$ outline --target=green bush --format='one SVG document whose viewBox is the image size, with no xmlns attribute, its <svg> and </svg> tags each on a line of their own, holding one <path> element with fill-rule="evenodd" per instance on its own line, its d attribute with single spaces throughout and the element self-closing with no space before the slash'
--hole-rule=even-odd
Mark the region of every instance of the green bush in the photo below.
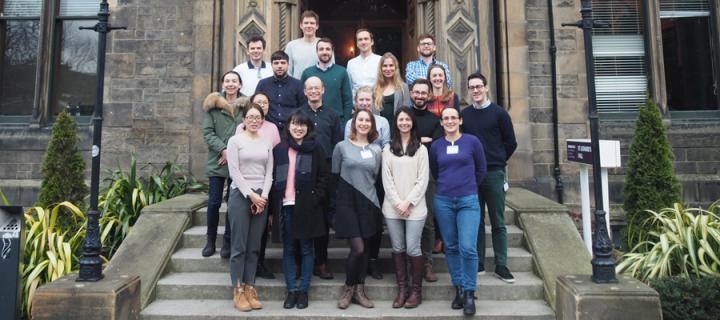
<svg viewBox="0 0 720 320">
<path fill-rule="evenodd" d="M 672 207 L 674 203 L 680 202 L 681 189 L 673 168 L 674 156 L 666 136 L 659 109 L 652 100 L 648 98 L 645 105 L 640 108 L 635 131 L 635 135 L 629 149 L 629 156 L 625 181 L 624 198 L 624 208 L 627 225 L 625 232 L 625 247 L 630 250 L 647 239 L 648 232 L 656 230 L 657 226 L 652 221 L 647 219 L 651 215 L 645 210 L 658 210 L 662 208 Z M 641 246 L 640 250 L 648 249 Z"/>
<path fill-rule="evenodd" d="M 47 148 L 45 158 L 42 165 L 42 181 L 38 200 L 35 206 L 46 208 L 61 202 L 66 201 L 82 206 L 89 189 L 85 183 L 85 164 L 78 147 L 79 140 L 77 126 L 75 120 L 65 112 L 60 112 L 53 126 L 51 139 Z M 63 210 L 58 218 L 59 225 L 66 225 L 72 221 L 72 213 Z"/>
<path fill-rule="evenodd" d="M 688 277 L 670 277 L 650 281 L 650 286 L 659 293 L 661 301 L 664 320 L 685 320 L 689 319 L 700 320 L 708 320 L 717 319 L 720 315 L 720 284 L 720 277 L 706 277 L 702 278 Z"/>
</svg>

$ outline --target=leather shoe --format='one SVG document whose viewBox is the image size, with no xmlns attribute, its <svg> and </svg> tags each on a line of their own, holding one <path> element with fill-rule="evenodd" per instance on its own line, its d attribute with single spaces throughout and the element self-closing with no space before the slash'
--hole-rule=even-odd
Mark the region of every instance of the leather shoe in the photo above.
<svg viewBox="0 0 720 320">
<path fill-rule="evenodd" d="M 308 293 L 303 291 L 297 293 L 297 301 L 296 305 L 297 309 L 304 309 L 308 307 Z"/>
<path fill-rule="evenodd" d="M 320 277 L 322 279 L 329 280 L 334 278 L 333 274 L 328 270 L 327 265 L 328 264 L 321 264 L 316 266 L 313 275 Z"/>
<path fill-rule="evenodd" d="M 257 264 L 256 276 L 265 279 L 275 279 L 275 277 L 273 273 L 264 266 L 264 264 Z"/>
<path fill-rule="evenodd" d="M 425 267 L 424 277 L 425 281 L 430 282 L 436 282 L 438 279 L 437 275 L 433 272 L 433 268 L 431 264 L 426 264 Z"/>
<path fill-rule="evenodd" d="M 283 308 L 288 309 L 294 308 L 296 306 L 297 300 L 297 293 L 295 292 L 289 292 L 288 290 L 286 298 L 283 304 Z"/>
</svg>

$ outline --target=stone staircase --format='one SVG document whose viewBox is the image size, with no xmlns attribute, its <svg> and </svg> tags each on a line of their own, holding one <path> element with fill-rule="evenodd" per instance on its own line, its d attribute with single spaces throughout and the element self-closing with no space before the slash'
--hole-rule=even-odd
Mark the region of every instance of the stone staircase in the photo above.
<svg viewBox="0 0 720 320">
<path fill-rule="evenodd" d="M 335 276 L 335 280 L 323 280 L 314 276 L 311 284 L 309 307 L 305 309 L 283 309 L 282 305 L 286 292 L 282 270 L 282 249 L 280 244 L 268 242 L 265 265 L 277 276 L 275 280 L 257 279 L 256 285 L 260 299 L 264 306 L 262 310 L 241 313 L 233 308 L 228 260 L 220 258 L 218 253 L 208 258 L 202 257 L 200 253 L 205 242 L 206 208 L 193 213 L 192 226 L 185 231 L 177 250 L 173 255 L 164 275 L 157 284 L 154 301 L 141 312 L 142 319 L 235 319 L 249 317 L 265 319 L 319 319 L 352 318 L 364 319 L 417 318 L 431 319 L 438 318 L 464 318 L 461 310 L 452 310 L 449 305 L 454 295 L 444 255 L 438 253 L 434 257 L 434 266 L 439 278 L 435 283 L 423 282 L 423 303 L 416 309 L 393 309 L 391 305 L 396 293 L 395 279 L 388 236 L 384 234 L 379 260 L 380 267 L 384 275 L 382 281 L 367 277 L 366 286 L 368 296 L 375 302 L 375 309 L 366 309 L 354 304 L 345 310 L 337 309 L 336 303 L 344 283 L 344 263 L 349 249 L 345 241 L 330 238 L 329 265 Z M 555 319 L 554 313 L 544 300 L 543 283 L 533 272 L 533 257 L 524 247 L 523 232 L 514 224 L 515 218 L 513 210 L 506 210 L 506 219 L 508 230 L 508 266 L 516 278 L 515 284 L 506 284 L 493 276 L 493 250 L 489 247 L 486 251 L 486 274 L 478 276 L 477 309 L 476 319 Z M 221 208 L 221 226 L 217 234 L 222 234 L 226 207 Z M 485 228 L 486 243 L 491 246 L 490 233 L 490 228 Z M 222 240 L 218 237 L 218 249 Z"/>
</svg>

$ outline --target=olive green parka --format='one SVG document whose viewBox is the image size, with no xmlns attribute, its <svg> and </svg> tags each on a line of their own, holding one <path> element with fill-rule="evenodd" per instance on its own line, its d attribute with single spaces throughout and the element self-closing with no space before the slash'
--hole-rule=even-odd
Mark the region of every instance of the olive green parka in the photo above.
<svg viewBox="0 0 720 320">
<path fill-rule="evenodd" d="M 208 146 L 208 158 L 205 172 L 207 177 L 228 177 L 229 175 L 227 164 L 223 165 L 218 164 L 222 151 L 226 149 L 229 138 L 233 136 L 237 127 L 243 120 L 242 113 L 242 109 L 248 101 L 247 97 L 242 96 L 237 99 L 233 103 L 229 103 L 224 97 L 224 93 L 215 92 L 208 95 L 205 99 L 202 106 L 204 111 L 206 112 L 203 120 L 202 130 L 205 142 Z"/>
</svg>

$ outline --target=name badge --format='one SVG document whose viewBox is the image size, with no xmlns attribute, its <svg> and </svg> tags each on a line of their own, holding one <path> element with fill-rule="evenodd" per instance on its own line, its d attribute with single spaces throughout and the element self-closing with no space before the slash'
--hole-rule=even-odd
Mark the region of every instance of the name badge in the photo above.
<svg viewBox="0 0 720 320">
<path fill-rule="evenodd" d="M 446 153 L 449 154 L 458 154 L 459 150 L 459 146 L 455 145 L 450 145 L 452 146 L 447 146 L 447 150 Z"/>
<path fill-rule="evenodd" d="M 362 159 L 368 159 L 373 157 L 373 155 L 371 151 L 369 150 L 363 150 L 362 149 L 361 154 Z"/>
</svg>

